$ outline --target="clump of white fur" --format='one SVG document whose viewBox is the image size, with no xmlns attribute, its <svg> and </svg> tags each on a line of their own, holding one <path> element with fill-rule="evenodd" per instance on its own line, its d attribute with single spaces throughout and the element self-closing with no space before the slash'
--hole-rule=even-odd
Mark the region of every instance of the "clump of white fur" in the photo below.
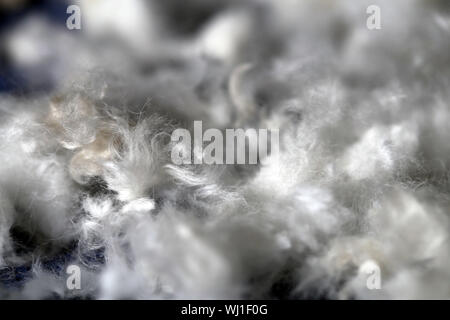
<svg viewBox="0 0 450 320">
<path fill-rule="evenodd" d="M 136 20 L 116 27 L 121 42 L 114 50 L 102 50 L 90 41 L 78 40 L 84 55 L 89 57 L 89 65 L 100 65 L 105 72 L 60 74 L 57 93 L 36 100 L 0 97 L 1 122 L 0 135 L 0 264 L 3 268 L 28 263 L 33 265 L 32 278 L 16 290 L 0 289 L 4 297 L 44 298 L 55 294 L 62 297 L 74 296 L 65 286 L 65 273 L 53 274 L 40 266 L 39 259 L 50 259 L 54 251 L 76 242 L 78 255 L 70 262 L 82 266 L 82 289 L 76 294 L 98 298 L 426 298 L 449 298 L 448 280 L 450 267 L 448 171 L 450 109 L 448 92 L 449 60 L 449 15 L 437 9 L 444 5 L 422 1 L 377 1 L 383 12 L 383 30 L 371 32 L 365 28 L 365 9 L 370 2 L 284 1 L 246 1 L 244 6 L 224 1 L 216 8 L 207 1 L 186 1 L 195 10 L 210 6 L 218 12 L 191 34 L 179 35 L 168 16 L 149 25 L 144 19 L 169 9 L 170 3 L 156 7 L 137 0 L 128 4 Z M 170 162 L 170 131 L 177 126 L 190 126 L 192 120 L 203 120 L 208 126 L 280 128 L 280 154 L 257 166 L 177 166 Z M 20 227 L 36 239 L 40 258 L 15 252 L 11 228 Z M 381 269 L 382 290 L 369 291 L 359 269 L 366 261 L 374 261 Z M 84 256 L 95 250 L 103 250 L 104 260 L 94 272 Z M 87 26 L 86 36 L 96 39 L 106 33 L 101 18 L 92 30 Z M 135 42 L 132 33 L 144 25 L 153 42 Z M 73 68 L 86 68 L 77 55 Z M 157 36 L 163 28 L 171 31 Z M 135 72 L 148 67 L 151 72 Z"/>
</svg>

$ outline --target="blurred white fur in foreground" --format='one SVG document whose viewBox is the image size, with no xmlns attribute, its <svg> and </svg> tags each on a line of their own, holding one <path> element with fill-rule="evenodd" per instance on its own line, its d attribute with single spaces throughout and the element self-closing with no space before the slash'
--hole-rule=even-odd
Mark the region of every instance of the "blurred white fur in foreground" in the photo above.
<svg viewBox="0 0 450 320">
<path fill-rule="evenodd" d="M 361 298 L 450 298 L 449 179 L 450 152 L 449 57 L 450 40 L 448 6 L 445 1 L 288 1 L 218 1 L 214 6 L 207 0 L 186 1 L 187 14 L 210 12 L 209 20 L 182 33 L 170 18 L 174 1 L 151 3 L 135 0 L 120 5 L 119 23 L 108 19 L 107 1 L 97 1 L 95 5 L 80 1 L 86 17 L 85 34 L 77 40 L 67 40 L 64 48 L 50 41 L 74 64 L 49 76 L 59 80 L 54 94 L 31 100 L 0 96 L 0 266 L 33 263 L 33 276 L 20 288 L 8 289 L 0 287 L 0 296 L 34 298 L 83 296 L 98 298 Z M 211 127 L 280 128 L 280 156 L 259 166 L 176 166 L 170 162 L 170 132 L 179 125 L 189 127 L 193 120 L 202 120 Z M 81 255 L 72 262 L 82 267 L 82 289 L 74 294 L 65 287 L 66 274 L 54 275 L 40 267 L 39 262 L 74 240 Z M 14 225 L 35 238 L 34 254 L 16 253 L 10 231 Z M 358 269 L 368 260 L 380 265 L 381 290 L 369 290 Z M 382 30 L 368 31 L 365 25 L 365 7 L 376 2 L 382 8 Z M 82 258 L 84 252 L 105 247 L 105 264 L 93 272 Z M 8 50 L 14 56 L 19 38 L 24 40 L 32 29 L 25 23 L 19 26 Z M 41 54 L 32 59 L 19 54 L 16 64 L 39 68 Z M 97 47 L 94 40 L 116 37 L 109 48 Z M 75 73 L 97 65 L 101 71 Z M 54 32 L 42 22 L 39 27 Z"/>
</svg>

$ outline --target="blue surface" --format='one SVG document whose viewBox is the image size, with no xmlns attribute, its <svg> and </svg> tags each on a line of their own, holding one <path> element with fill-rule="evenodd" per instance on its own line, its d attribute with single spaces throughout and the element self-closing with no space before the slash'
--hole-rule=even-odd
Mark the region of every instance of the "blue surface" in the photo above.
<svg viewBox="0 0 450 320">
<path fill-rule="evenodd" d="M 59 253 L 40 262 L 40 265 L 44 271 L 60 276 L 65 274 L 65 271 L 68 265 L 73 264 L 77 264 L 81 265 L 81 263 L 77 258 L 78 247 L 72 246 L 73 247 L 64 249 Z M 32 264 L 17 266 L 6 266 L 0 268 L 0 286 L 7 287 L 14 287 L 19 288 L 28 280 L 32 278 Z M 87 252 L 78 257 L 83 263 L 83 265 L 94 270 L 101 268 L 104 264 L 105 261 L 104 256 L 104 248 L 93 250 Z"/>
</svg>

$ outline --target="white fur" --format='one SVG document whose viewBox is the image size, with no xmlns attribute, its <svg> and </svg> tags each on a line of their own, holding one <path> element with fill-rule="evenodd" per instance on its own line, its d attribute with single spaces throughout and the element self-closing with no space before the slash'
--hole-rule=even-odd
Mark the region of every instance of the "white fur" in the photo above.
<svg viewBox="0 0 450 320">
<path fill-rule="evenodd" d="M 52 259 L 54 252 L 40 251 L 38 261 L 32 253 L 16 254 L 9 230 L 16 225 L 37 238 L 38 248 L 49 247 L 55 251 L 75 242 L 78 246 L 72 263 L 82 266 L 82 289 L 76 294 L 102 299 L 131 298 L 341 298 L 450 298 L 448 283 L 450 265 L 448 176 L 450 121 L 448 81 L 450 74 L 448 16 L 427 1 L 301 1 L 247 1 L 243 4 L 227 3 L 192 35 L 176 35 L 175 26 L 158 20 L 147 23 L 145 17 L 153 17 L 157 10 L 138 1 L 126 2 L 120 26 L 107 32 L 103 26 L 114 22 L 86 2 L 87 34 L 110 44 L 106 50 L 84 38 L 67 41 L 61 57 L 72 67 L 58 74 L 56 90 L 36 99 L 0 96 L 0 265 L 4 267 L 28 263 L 33 265 L 33 277 L 12 291 L 0 288 L 0 296 L 29 298 L 74 297 L 65 286 L 66 273 L 54 274 L 39 265 L 39 259 Z M 177 166 L 170 162 L 170 131 L 177 127 L 191 128 L 192 120 L 203 120 L 209 127 L 280 128 L 280 154 L 257 166 Z M 17 45 L 31 34 L 27 24 L 17 27 L 17 41 L 10 41 L 9 51 L 17 55 L 16 65 L 31 68 L 41 57 L 20 56 Z M 359 268 L 368 261 L 379 264 L 383 283 L 380 290 L 369 290 Z M 382 31 L 368 31 L 365 26 L 365 7 L 376 2 L 382 7 Z M 104 264 L 84 257 L 104 249 Z M 193 8 L 212 5 L 207 1 L 186 1 Z M 114 32 L 128 47 L 107 39 Z M 91 71 L 93 65 L 104 71 Z"/>
</svg>

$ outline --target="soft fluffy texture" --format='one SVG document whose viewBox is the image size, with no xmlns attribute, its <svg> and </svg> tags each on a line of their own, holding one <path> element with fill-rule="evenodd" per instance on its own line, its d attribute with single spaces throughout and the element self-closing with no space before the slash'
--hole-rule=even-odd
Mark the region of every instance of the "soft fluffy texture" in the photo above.
<svg viewBox="0 0 450 320">
<path fill-rule="evenodd" d="M 349 299 L 450 298 L 449 180 L 450 150 L 450 7 L 446 1 L 404 0 L 393 1 L 223 0 L 156 1 L 82 0 L 83 28 L 80 32 L 57 28 L 40 16 L 29 16 L 5 35 L 4 46 L 14 68 L 23 71 L 30 94 L 0 95 L 0 296 L 4 298 L 185 299 L 254 298 L 316 298 Z M 177 127 L 191 128 L 194 120 L 202 120 L 205 128 L 280 128 L 280 154 L 257 165 L 195 165 L 177 166 L 170 161 L 170 133 Z M 365 274 L 357 271 L 367 261 L 375 261 L 381 268 L 382 289 L 368 291 Z M 366 8 L 370 3 L 381 6 L 382 30 L 370 31 L 366 28 Z M 65 268 L 72 263 L 81 267 L 81 290 L 67 289 Z"/>
</svg>

